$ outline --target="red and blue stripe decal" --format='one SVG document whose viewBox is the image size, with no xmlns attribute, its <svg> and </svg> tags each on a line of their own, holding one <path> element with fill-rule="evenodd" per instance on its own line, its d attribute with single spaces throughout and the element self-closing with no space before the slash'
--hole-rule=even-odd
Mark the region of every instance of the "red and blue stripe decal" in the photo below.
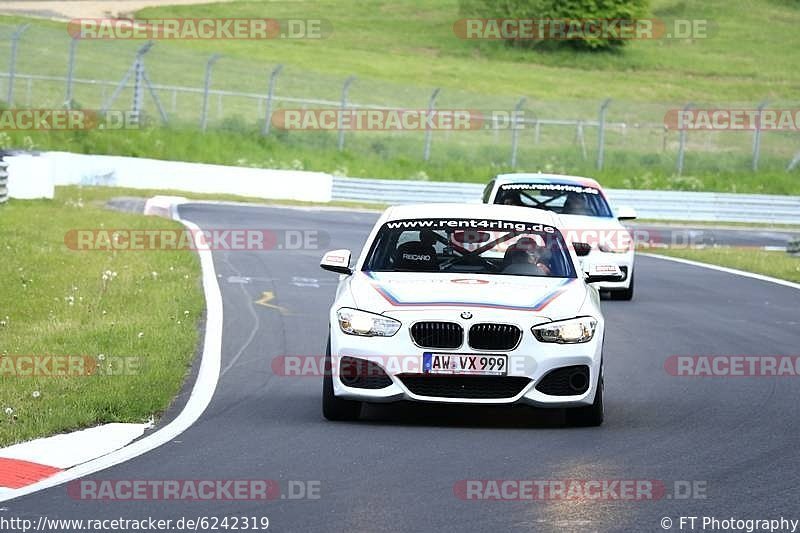
<svg viewBox="0 0 800 533">
<path fill-rule="evenodd" d="M 373 280 L 372 285 L 375 290 L 388 302 L 393 306 L 398 307 L 450 307 L 463 306 L 496 309 L 526 311 L 541 311 L 561 295 L 567 291 L 567 285 L 575 281 L 576 278 L 570 278 L 566 279 L 553 290 L 538 301 L 526 306 L 518 306 L 480 302 L 460 301 L 438 301 L 434 302 L 402 301 L 393 294 L 385 287 L 379 283 L 377 277 L 371 272 L 365 272 L 363 273 Z"/>
</svg>

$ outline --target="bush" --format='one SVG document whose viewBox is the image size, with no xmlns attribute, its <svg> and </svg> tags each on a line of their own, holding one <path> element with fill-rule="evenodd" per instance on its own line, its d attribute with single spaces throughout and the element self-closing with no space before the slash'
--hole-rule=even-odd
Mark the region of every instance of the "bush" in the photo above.
<svg viewBox="0 0 800 533">
<path fill-rule="evenodd" d="M 648 13 L 649 0 L 507 0 L 500 2 L 493 0 L 460 0 L 460 11 L 463 16 L 490 19 L 505 18 L 531 20 L 570 21 L 610 21 L 621 20 L 626 21 L 642 18 Z M 570 35 L 568 39 L 507 39 L 506 44 L 516 47 L 548 49 L 566 47 L 587 50 L 601 50 L 622 47 L 628 40 L 619 37 L 612 31 L 603 32 L 598 36 L 590 35 L 588 31 Z"/>
</svg>

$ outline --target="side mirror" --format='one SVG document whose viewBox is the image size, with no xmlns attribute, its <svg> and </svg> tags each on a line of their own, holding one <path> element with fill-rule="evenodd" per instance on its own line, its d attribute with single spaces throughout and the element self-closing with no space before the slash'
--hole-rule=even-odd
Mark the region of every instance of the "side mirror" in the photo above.
<svg viewBox="0 0 800 533">
<path fill-rule="evenodd" d="M 635 209 L 631 207 L 624 206 L 617 209 L 617 216 L 618 220 L 622 221 L 627 220 L 633 220 L 637 218 L 637 213 Z"/>
<path fill-rule="evenodd" d="M 325 253 L 320 263 L 320 267 L 325 270 L 341 274 L 350 275 L 353 271 L 349 266 L 351 258 L 351 251 L 346 249 L 341 249 L 330 251 Z"/>
<path fill-rule="evenodd" d="M 580 257 L 584 257 L 588 255 L 591 251 L 591 245 L 587 243 L 577 242 L 573 242 L 572 245 L 574 249 L 577 256 Z"/>
<path fill-rule="evenodd" d="M 616 282 L 623 281 L 625 276 L 618 266 L 613 264 L 590 264 L 584 265 L 585 283 L 610 282 Z"/>
</svg>

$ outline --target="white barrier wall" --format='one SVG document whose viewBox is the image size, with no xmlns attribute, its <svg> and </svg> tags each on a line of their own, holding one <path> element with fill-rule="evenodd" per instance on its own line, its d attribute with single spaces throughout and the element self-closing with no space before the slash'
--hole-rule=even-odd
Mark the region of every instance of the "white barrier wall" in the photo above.
<svg viewBox="0 0 800 533">
<path fill-rule="evenodd" d="M 100 185 L 147 189 L 171 189 L 199 193 L 225 193 L 269 199 L 283 199 L 303 201 L 330 202 L 332 192 L 332 176 L 326 173 L 288 170 L 276 170 L 180 162 L 128 157 L 77 154 L 62 152 L 47 152 L 37 156 L 8 156 L 7 161 L 25 157 L 37 160 L 39 165 L 10 163 L 9 168 L 9 185 L 18 184 L 21 190 L 46 190 L 48 182 L 51 198 L 53 185 Z M 15 196 L 11 197 L 29 198 L 34 196 Z"/>
<path fill-rule="evenodd" d="M 8 165 L 7 169 L 8 175 L 8 197 L 20 199 L 54 198 L 55 172 L 53 166 L 53 160 L 42 155 L 21 154 L 5 156 L 4 160 Z"/>
</svg>

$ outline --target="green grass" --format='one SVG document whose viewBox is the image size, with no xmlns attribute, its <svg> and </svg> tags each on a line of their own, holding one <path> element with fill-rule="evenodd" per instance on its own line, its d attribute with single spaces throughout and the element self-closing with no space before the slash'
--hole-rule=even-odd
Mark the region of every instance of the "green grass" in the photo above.
<svg viewBox="0 0 800 533">
<path fill-rule="evenodd" d="M 108 228 L 159 229 L 182 227 L 177 223 L 163 219 L 108 211 L 76 187 L 58 188 L 55 200 L 12 201 L 0 208 L 0 224 L 5 229 L 0 236 L 3 260 L 0 264 L 0 356 L 52 354 L 97 357 L 102 353 L 108 362 L 118 362 L 118 358 L 135 358 L 142 368 L 124 375 L 102 375 L 61 377 L 0 375 L 0 446 L 108 422 L 143 422 L 162 413 L 178 393 L 186 377 L 198 343 L 198 325 L 203 309 L 199 261 L 193 252 L 140 251 L 134 252 L 70 251 L 63 242 L 68 229 Z M 104 282 L 101 275 L 108 270 L 118 273 L 112 280 Z M 7 408 L 14 410 L 12 415 L 4 414 Z"/>
<path fill-rule="evenodd" d="M 795 282 L 800 282 L 800 257 L 790 255 L 784 252 L 762 250 L 755 248 L 714 247 L 716 248 L 688 249 L 660 249 L 654 252 L 655 254 L 681 258 L 760 274 Z"/>
<path fill-rule="evenodd" d="M 607 97 L 640 101 L 715 100 L 744 100 L 794 96 L 793 88 L 800 80 L 800 56 L 787 52 L 800 22 L 800 8 L 788 2 L 711 0 L 653 0 L 652 16 L 665 19 L 707 19 L 714 28 L 707 39 L 631 41 L 622 53 L 529 52 L 507 48 L 502 43 L 469 41 L 454 37 L 453 23 L 460 18 L 457 0 L 403 0 L 340 0 L 317 2 L 251 2 L 146 8 L 137 13 L 142 18 L 177 17 L 256 17 L 325 19 L 335 28 L 330 38 L 318 40 L 277 40 L 264 43 L 238 42 L 225 43 L 225 54 L 232 58 L 254 58 L 268 63 L 277 62 L 339 76 L 351 74 L 401 84 L 462 89 L 487 94 L 519 95 L 547 99 L 578 99 Z M 195 41 L 185 45 L 209 53 L 220 49 L 220 43 Z"/>
<path fill-rule="evenodd" d="M 420 0 L 325 0 L 288 2 L 257 1 L 148 8 L 138 12 L 138 18 L 199 17 L 255 17 L 325 19 L 335 29 L 329 38 L 257 41 L 215 40 L 160 41 L 145 57 L 147 72 L 155 84 L 202 88 L 206 58 L 214 52 L 224 54 L 214 66 L 211 88 L 265 96 L 268 72 L 279 63 L 285 67 L 277 82 L 276 96 L 338 101 L 345 77 L 357 76 L 348 96 L 351 102 L 414 108 L 425 107 L 432 88 L 441 87 L 437 108 L 510 110 L 522 95 L 528 99 L 523 108 L 526 118 L 596 120 L 599 104 L 606 96 L 614 99 L 608 112 L 608 123 L 625 123 L 626 127 L 609 127 L 606 134 L 605 171 L 596 172 L 597 130 L 585 127 L 585 154 L 577 143 L 575 127 L 544 125 L 538 137 L 530 127 L 519 133 L 518 170 L 590 175 L 609 187 L 784 194 L 800 194 L 800 167 L 790 174 L 784 169 L 798 149 L 795 132 L 764 132 L 759 172 L 751 172 L 752 135 L 747 132 L 689 132 L 684 175 L 675 177 L 679 134 L 662 128 L 664 113 L 691 101 L 700 106 L 751 108 L 768 98 L 772 107 L 796 108 L 800 73 L 800 54 L 792 53 L 800 16 L 800 4 L 779 0 L 652 0 L 652 17 L 664 19 L 705 19 L 711 22 L 712 34 L 705 39 L 636 41 L 617 52 L 523 51 L 495 42 L 466 41 L 455 37 L 451 26 L 460 17 L 457 0 L 426 1 Z M 273 131 L 266 140 L 258 134 L 265 115 L 263 98 L 211 96 L 208 133 L 197 134 L 202 96 L 164 88 L 157 91 L 170 119 L 170 129 L 137 132 L 45 133 L 9 132 L 0 135 L 0 147 L 54 149 L 276 168 L 299 168 L 367 177 L 485 182 L 494 174 L 509 170 L 511 134 L 507 131 L 434 132 L 430 162 L 422 161 L 424 132 L 347 132 L 344 152 L 338 152 L 336 133 Z M 7 37 L 14 24 L 32 22 L 20 43 L 18 72 L 62 77 L 66 71 L 68 37 L 64 23 L 17 17 L 0 17 L 0 71 L 9 54 Z M 82 40 L 78 47 L 75 78 L 117 81 L 123 77 L 141 41 Z M 29 88 L 23 79 L 16 82 L 17 106 L 58 107 L 64 102 L 64 83 L 36 79 Z M 83 108 L 97 108 L 110 96 L 114 85 L 75 84 L 74 98 Z M 123 109 L 131 105 L 131 88 L 123 90 L 113 107 Z M 144 111 L 152 118 L 157 114 L 147 94 Z M 299 107 L 300 103 L 277 101 L 274 109 Z"/>
</svg>

